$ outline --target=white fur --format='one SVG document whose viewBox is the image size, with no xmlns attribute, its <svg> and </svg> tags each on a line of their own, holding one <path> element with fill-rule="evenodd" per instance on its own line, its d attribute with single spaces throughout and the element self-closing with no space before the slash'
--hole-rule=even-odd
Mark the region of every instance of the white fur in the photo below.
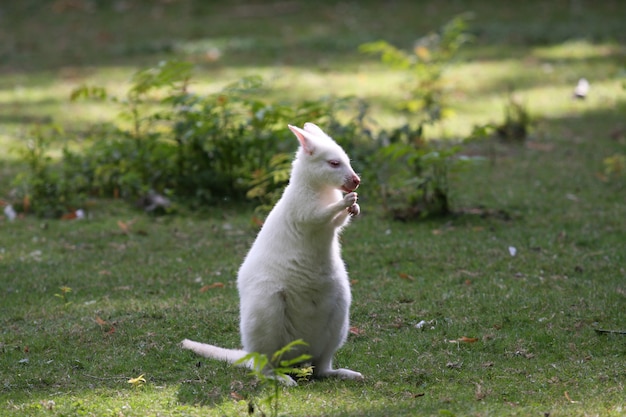
<svg viewBox="0 0 626 417">
<path fill-rule="evenodd" d="M 240 298 L 240 329 L 244 350 L 231 350 L 186 340 L 182 341 L 182 346 L 204 356 L 234 362 L 251 352 L 263 353 L 271 358 L 272 354 L 294 340 L 303 339 L 308 345 L 290 353 L 291 358 L 306 353 L 312 356 L 314 375 L 319 377 L 334 376 L 345 379 L 364 379 L 360 373 L 346 369 L 332 369 L 333 354 L 345 343 L 348 333 L 351 296 L 347 272 L 340 255 L 339 232 L 348 222 L 351 215 L 359 215 L 356 190 L 361 179 L 353 171 L 345 151 L 313 123 L 305 123 L 304 129 L 288 126 L 301 143 L 293 164 L 290 181 L 281 198 L 268 216 L 253 245 L 240 268 L 238 276 L 238 287 Z M 282 382 L 292 385 L 296 383 L 291 380 Z"/>
</svg>

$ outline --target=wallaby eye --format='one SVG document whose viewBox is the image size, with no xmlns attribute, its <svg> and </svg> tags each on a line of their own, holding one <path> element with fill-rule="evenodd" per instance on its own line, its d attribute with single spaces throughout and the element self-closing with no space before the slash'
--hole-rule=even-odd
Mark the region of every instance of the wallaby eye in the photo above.
<svg viewBox="0 0 626 417">
<path fill-rule="evenodd" d="M 327 162 L 331 167 L 336 168 L 340 166 L 340 161 L 336 160 L 328 160 Z"/>
</svg>

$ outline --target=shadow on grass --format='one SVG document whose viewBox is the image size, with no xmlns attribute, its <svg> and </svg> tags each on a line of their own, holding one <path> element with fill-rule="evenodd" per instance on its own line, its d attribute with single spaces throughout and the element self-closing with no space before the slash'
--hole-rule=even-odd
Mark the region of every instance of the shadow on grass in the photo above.
<svg viewBox="0 0 626 417">
<path fill-rule="evenodd" d="M 13 30 L 13 37 L 5 39 L 5 47 L 0 52 L 0 64 L 6 72 L 34 72 L 70 67 L 95 66 L 116 62 L 122 65 L 136 65 L 138 61 L 157 60 L 172 54 L 192 56 L 201 61 L 212 62 L 223 56 L 228 66 L 244 66 L 283 63 L 305 67 L 335 60 L 343 60 L 362 43 L 385 38 L 408 50 L 416 38 L 437 29 L 453 16 L 466 11 L 473 11 L 476 17 L 472 24 L 479 44 L 540 45 L 558 44 L 569 39 L 584 38 L 591 42 L 611 40 L 619 41 L 623 35 L 621 18 L 624 14 L 624 3 L 617 1 L 608 1 L 588 6 L 562 1 L 546 3 L 535 2 L 497 7 L 485 0 L 464 1 L 462 7 L 453 2 L 424 5 L 410 1 L 387 3 L 369 1 L 361 3 L 326 1 L 313 4 L 302 1 L 278 2 L 259 4 L 248 2 L 236 4 L 206 3 L 190 0 L 181 2 L 120 4 L 77 2 L 59 2 L 40 4 L 36 1 L 15 2 L 4 6 L 6 14 L 12 16 L 7 22 L 9 34 Z"/>
<path fill-rule="evenodd" d="M 414 400 L 393 401 L 387 393 L 375 391 L 373 382 L 358 383 L 345 381 L 323 380 L 301 381 L 297 387 L 279 388 L 278 415 L 327 415 L 342 416 L 365 415 L 369 416 L 404 415 L 414 415 L 418 410 L 425 411 L 420 401 L 425 394 L 421 392 L 414 394 L 407 394 L 407 397 L 413 396 Z M 268 398 L 272 392 L 270 387 L 260 387 L 256 381 L 233 381 L 229 387 L 218 387 L 208 381 L 186 381 L 179 386 L 177 398 L 180 403 L 198 407 L 206 407 L 224 414 L 235 413 L 255 415 L 272 415 L 272 406 Z"/>
</svg>

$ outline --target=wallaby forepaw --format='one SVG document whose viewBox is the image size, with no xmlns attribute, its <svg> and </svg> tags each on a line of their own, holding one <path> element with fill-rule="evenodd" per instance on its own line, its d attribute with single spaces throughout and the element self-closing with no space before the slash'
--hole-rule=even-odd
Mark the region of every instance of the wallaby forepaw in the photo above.
<svg viewBox="0 0 626 417">
<path fill-rule="evenodd" d="M 347 208 L 348 212 L 353 216 L 358 216 L 360 213 L 360 206 L 356 203 L 351 206 Z"/>
<path fill-rule="evenodd" d="M 343 201 L 344 203 L 346 208 L 349 208 L 356 204 L 358 197 L 358 196 L 356 192 L 350 192 L 344 196 Z"/>
</svg>

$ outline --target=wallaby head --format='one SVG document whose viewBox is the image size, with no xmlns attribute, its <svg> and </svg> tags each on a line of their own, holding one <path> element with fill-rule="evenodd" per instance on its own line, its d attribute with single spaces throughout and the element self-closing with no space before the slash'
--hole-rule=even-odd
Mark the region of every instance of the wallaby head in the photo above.
<svg viewBox="0 0 626 417">
<path fill-rule="evenodd" d="M 351 167 L 349 158 L 340 146 L 317 126 L 306 122 L 303 129 L 291 125 L 287 126 L 296 136 L 301 144 L 293 165 L 292 178 L 293 182 L 302 181 L 308 186 L 322 190 L 329 187 L 347 192 L 353 192 L 360 184 L 360 178 Z"/>
</svg>

